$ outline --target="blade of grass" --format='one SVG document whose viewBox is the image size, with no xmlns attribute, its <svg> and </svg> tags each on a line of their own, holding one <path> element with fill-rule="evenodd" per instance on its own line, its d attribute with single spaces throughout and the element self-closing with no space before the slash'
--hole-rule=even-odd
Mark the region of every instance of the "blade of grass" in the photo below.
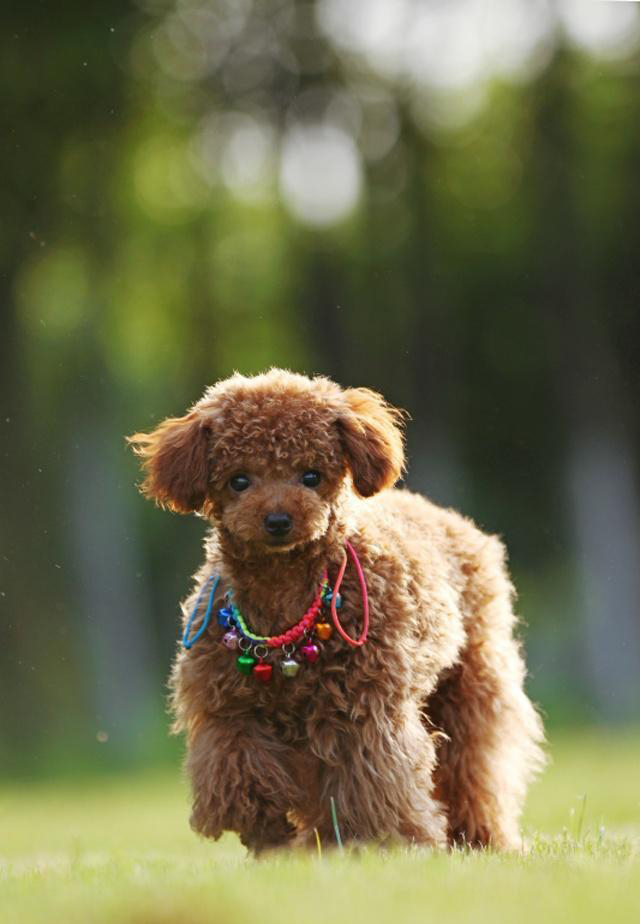
<svg viewBox="0 0 640 924">
<path fill-rule="evenodd" d="M 337 843 L 341 851 L 343 850 L 343 845 L 339 826 L 338 821 L 336 808 L 335 801 L 333 795 L 330 798 L 331 813 L 332 821 Z"/>
</svg>

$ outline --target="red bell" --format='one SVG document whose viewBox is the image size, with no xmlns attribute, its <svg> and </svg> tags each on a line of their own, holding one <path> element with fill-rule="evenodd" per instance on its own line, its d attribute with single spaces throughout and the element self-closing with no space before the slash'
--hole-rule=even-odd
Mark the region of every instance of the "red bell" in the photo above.
<svg viewBox="0 0 640 924">
<path fill-rule="evenodd" d="M 272 665 L 260 662 L 253 667 L 253 673 L 257 680 L 265 684 L 270 683 L 272 676 Z"/>
</svg>

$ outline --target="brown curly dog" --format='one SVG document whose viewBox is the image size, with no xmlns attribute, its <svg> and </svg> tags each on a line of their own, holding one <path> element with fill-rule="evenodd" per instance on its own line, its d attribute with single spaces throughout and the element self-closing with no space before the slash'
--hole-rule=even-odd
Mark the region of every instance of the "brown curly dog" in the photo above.
<svg viewBox="0 0 640 924">
<path fill-rule="evenodd" d="M 141 490 L 160 504 L 180 513 L 198 512 L 210 521 L 204 564 L 196 575 L 194 593 L 184 602 L 184 627 L 196 608 L 189 632 L 203 631 L 192 647 L 179 652 L 170 678 L 176 730 L 187 732 L 187 767 L 193 787 L 192 827 L 213 839 L 230 829 L 255 853 L 285 844 L 314 844 L 316 829 L 324 844 L 336 843 L 330 810 L 333 797 L 344 841 L 396 840 L 427 845 L 463 844 L 507 849 L 519 845 L 518 823 L 527 784 L 542 763 L 542 723 L 522 688 L 526 669 L 514 633 L 513 594 L 500 541 L 479 531 L 471 521 L 406 490 L 392 488 L 403 470 L 402 414 L 368 388 L 343 389 L 324 377 L 312 378 L 276 369 L 254 377 L 234 376 L 211 387 L 184 417 L 165 420 L 153 432 L 129 437 L 147 474 Z M 279 636 L 300 622 L 318 596 L 324 570 L 332 587 L 349 539 L 360 560 L 368 588 L 371 626 L 366 644 L 353 648 L 333 629 L 325 608 L 323 629 L 281 647 L 258 649 L 227 614 L 240 612 L 245 630 L 264 637 Z M 363 594 L 351 559 L 341 589 L 340 621 L 350 637 L 358 637 L 363 623 Z M 214 574 L 220 576 L 208 624 L 205 616 Z"/>
</svg>

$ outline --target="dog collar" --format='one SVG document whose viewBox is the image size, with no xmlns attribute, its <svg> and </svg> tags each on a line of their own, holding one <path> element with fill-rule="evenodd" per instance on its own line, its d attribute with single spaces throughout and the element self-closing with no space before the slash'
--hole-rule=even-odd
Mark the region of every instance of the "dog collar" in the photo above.
<svg viewBox="0 0 640 924">
<path fill-rule="evenodd" d="M 225 594 L 223 606 L 217 612 L 218 627 L 227 630 L 222 637 L 222 643 L 231 651 L 239 650 L 236 660 L 237 670 L 265 684 L 271 681 L 274 667 L 268 660 L 274 651 L 280 651 L 280 670 L 284 677 L 292 678 L 297 675 L 303 663 L 314 664 L 320 656 L 323 643 L 331 637 L 334 628 L 323 616 L 323 610 L 329 609 L 335 627 L 340 637 L 352 647 L 361 647 L 367 639 L 369 624 L 368 593 L 363 570 L 353 546 L 347 541 L 335 584 L 332 590 L 326 568 L 312 603 L 301 619 L 287 631 L 276 636 L 262 636 L 253 632 L 233 600 L 233 590 L 229 589 Z M 350 555 L 356 570 L 361 588 L 363 607 L 363 629 L 358 639 L 351 638 L 342 627 L 338 614 L 342 601 L 339 591 Z M 203 634 L 209 623 L 216 591 L 220 582 L 220 575 L 212 575 L 203 585 L 197 597 L 182 639 L 183 646 L 189 650 Z M 204 593 L 210 585 L 211 589 L 202 622 L 195 634 L 190 635 Z"/>
</svg>

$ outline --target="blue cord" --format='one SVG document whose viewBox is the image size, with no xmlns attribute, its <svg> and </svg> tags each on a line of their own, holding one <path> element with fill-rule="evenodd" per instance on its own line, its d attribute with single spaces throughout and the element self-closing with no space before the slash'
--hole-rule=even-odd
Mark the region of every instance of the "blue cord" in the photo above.
<svg viewBox="0 0 640 924">
<path fill-rule="evenodd" d="M 182 640 L 182 645 L 189 650 L 202 635 L 208 626 L 213 605 L 214 598 L 220 579 L 220 575 L 213 575 L 202 585 L 195 602 L 194 607 L 184 632 Z M 201 599 L 205 590 L 212 581 L 214 581 L 210 594 L 206 610 L 203 619 L 202 624 L 193 637 L 189 638 L 189 634 L 193 623 L 196 617 Z"/>
</svg>

